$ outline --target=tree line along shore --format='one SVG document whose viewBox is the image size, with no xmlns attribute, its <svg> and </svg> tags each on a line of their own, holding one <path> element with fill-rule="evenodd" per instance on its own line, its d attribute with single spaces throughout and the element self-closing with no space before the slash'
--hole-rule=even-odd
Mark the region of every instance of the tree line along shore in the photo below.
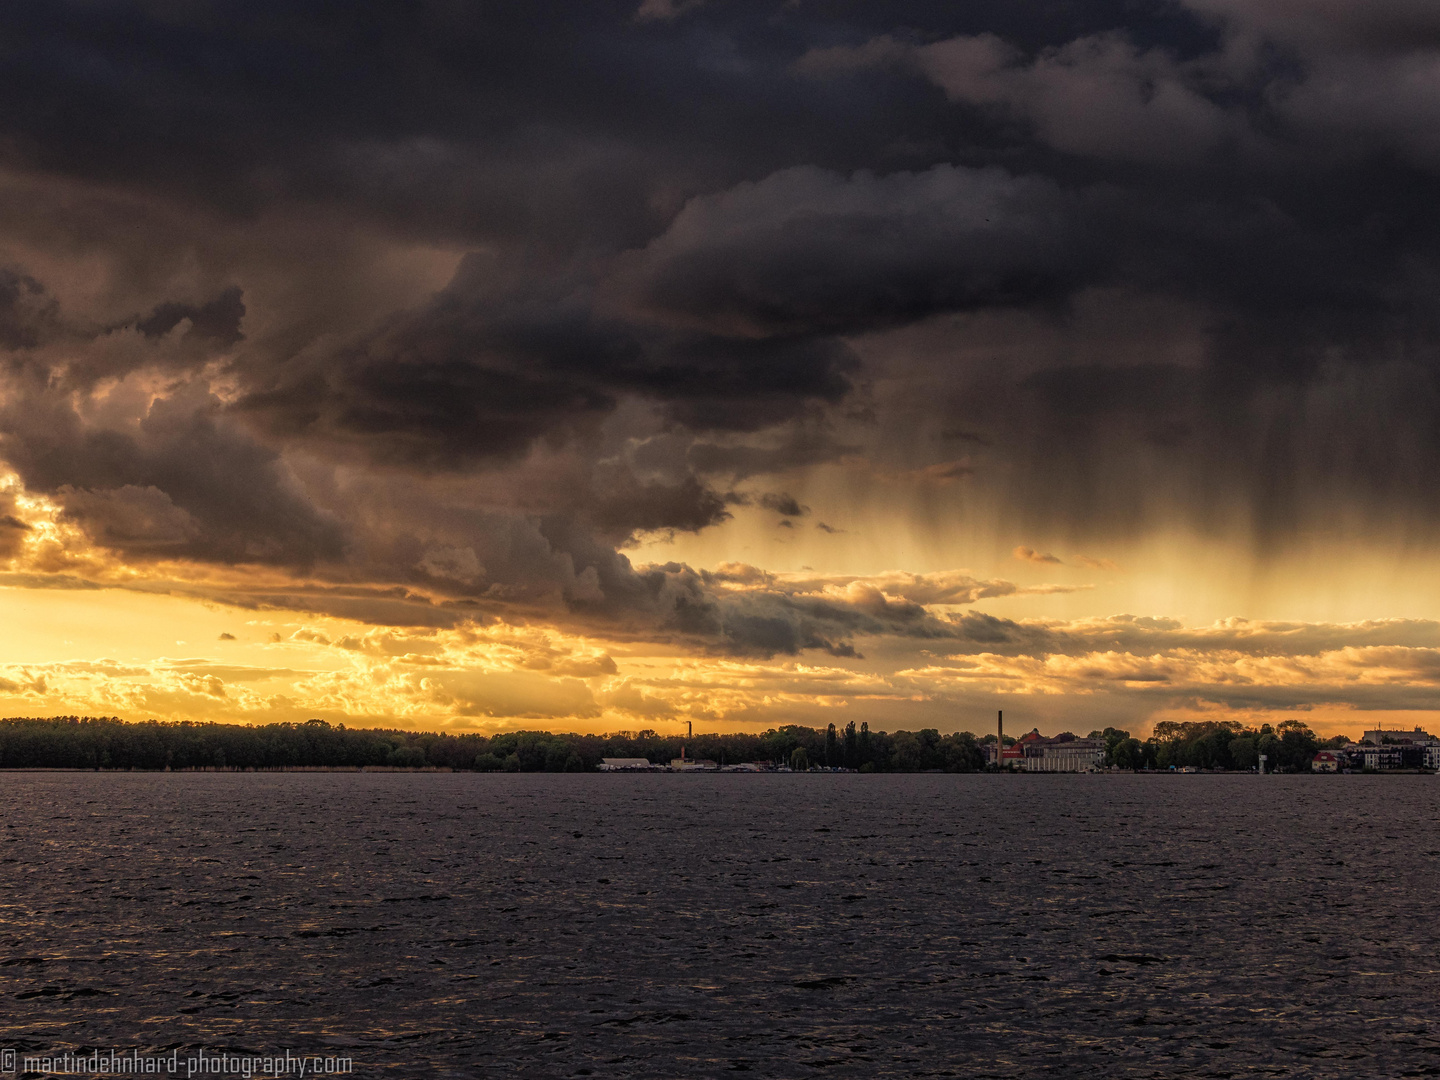
<svg viewBox="0 0 1440 1080">
<path fill-rule="evenodd" d="M 759 733 L 662 735 L 650 730 L 597 735 L 520 731 L 495 734 L 420 732 L 332 725 L 321 719 L 254 726 L 203 722 L 127 722 L 115 717 L 0 718 L 0 768 L 123 770 L 266 770 L 324 768 L 435 768 L 466 771 L 583 772 L 596 770 L 605 758 L 643 758 L 662 765 L 681 757 L 731 764 L 757 762 L 797 769 L 839 769 L 866 772 L 978 772 L 987 769 L 985 747 L 997 738 L 964 732 L 942 735 L 937 729 L 872 731 L 866 722 L 821 728 L 787 725 Z M 1302 723 L 1293 721 L 1251 730 L 1235 722 L 1160 723 L 1151 737 L 1143 741 L 1113 726 L 1086 736 L 1105 743 L 1105 766 L 1127 770 L 1187 768 L 1244 770 L 1264 752 L 1273 771 L 1305 771 L 1318 749 L 1347 742 L 1343 737 L 1322 742 Z"/>
</svg>

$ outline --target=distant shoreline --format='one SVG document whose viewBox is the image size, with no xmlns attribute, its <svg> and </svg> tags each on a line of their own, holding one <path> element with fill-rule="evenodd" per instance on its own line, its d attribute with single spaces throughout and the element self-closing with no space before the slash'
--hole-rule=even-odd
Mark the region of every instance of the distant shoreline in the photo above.
<svg viewBox="0 0 1440 1080">
<path fill-rule="evenodd" d="M 1111 778 L 1137 776 L 1176 776 L 1243 777 L 1261 779 L 1282 776 L 1436 776 L 1436 771 L 1423 769 L 1353 770 L 1338 772 L 1279 772 L 1260 775 L 1253 771 L 1225 770 L 1202 770 L 1186 774 L 1180 770 L 1141 769 L 1106 769 L 1087 772 L 1054 772 L 988 769 L 959 773 L 940 769 L 865 773 L 855 769 L 833 770 L 818 769 L 801 772 L 790 770 L 762 770 L 746 771 L 660 768 L 652 770 L 615 770 L 625 775 L 664 776 L 838 776 L 845 775 L 890 777 L 936 775 L 999 776 L 1032 778 L 1061 777 Z M 544 770 L 532 770 L 515 773 L 494 770 L 458 769 L 445 766 L 304 766 L 236 767 L 195 766 L 166 768 L 65 766 L 0 766 L 0 774 L 35 773 L 163 774 L 188 775 L 208 774 L 249 775 L 276 774 L 465 774 L 543 776 L 556 775 Z M 587 770 L 579 775 L 603 775 L 599 770 Z"/>
<path fill-rule="evenodd" d="M 205 722 L 129 722 L 116 717 L 57 716 L 0 718 L 0 770 L 262 772 L 385 772 L 389 771 L 562 772 L 631 771 L 736 772 L 983 773 L 996 771 L 997 735 L 978 737 L 969 732 L 871 730 L 867 722 L 812 728 L 792 724 L 757 733 L 661 734 L 652 730 L 594 735 L 513 730 L 494 734 L 348 727 L 319 719 L 254 726 Z M 1046 738 L 1035 731 L 1004 743 L 1003 766 L 1026 774 L 1056 772 L 1220 772 L 1253 775 L 1257 763 L 1268 773 L 1311 771 L 1312 760 L 1358 772 L 1359 758 L 1339 744 L 1326 751 L 1305 725 L 1289 720 L 1272 733 L 1267 726 L 1253 732 L 1229 722 L 1164 723 L 1144 742 L 1113 726 L 1080 737 L 1068 732 Z M 1396 748 L 1388 772 L 1435 764 L 1422 750 Z"/>
</svg>

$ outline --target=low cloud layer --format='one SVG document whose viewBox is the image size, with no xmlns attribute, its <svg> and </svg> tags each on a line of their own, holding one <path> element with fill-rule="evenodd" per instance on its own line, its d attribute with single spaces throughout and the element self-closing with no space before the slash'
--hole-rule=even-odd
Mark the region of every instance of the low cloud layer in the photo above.
<svg viewBox="0 0 1440 1080">
<path fill-rule="evenodd" d="M 879 727 L 990 729 L 996 708 L 1023 722 L 1085 730 L 1115 724 L 1143 734 L 1154 717 L 1240 716 L 1271 723 L 1298 717 L 1322 731 L 1351 734 L 1396 716 L 1440 708 L 1440 623 L 1397 620 L 1363 625 L 1226 623 L 1188 629 L 1172 621 L 1131 617 L 993 626 L 987 636 L 980 616 L 958 618 L 957 634 L 944 640 L 896 639 L 877 626 L 885 655 L 870 663 L 850 657 L 816 659 L 689 656 L 531 627 L 376 629 L 336 618 L 298 620 L 274 613 L 245 623 L 214 645 L 214 653 L 136 663 L 103 659 L 0 666 L 0 701 L 17 713 L 52 707 L 76 712 L 203 719 L 218 715 L 257 722 L 296 721 L 316 715 L 340 723 L 492 730 L 505 728 L 634 729 L 684 723 L 761 727 L 790 722 L 817 724 L 853 719 Z"/>
</svg>

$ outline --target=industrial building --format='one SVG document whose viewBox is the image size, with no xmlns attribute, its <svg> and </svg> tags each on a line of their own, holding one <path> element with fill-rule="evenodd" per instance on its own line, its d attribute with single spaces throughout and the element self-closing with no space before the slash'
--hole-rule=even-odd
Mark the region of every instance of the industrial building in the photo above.
<svg viewBox="0 0 1440 1080">
<path fill-rule="evenodd" d="M 1039 772 L 1092 772 L 1105 767 L 1106 746 L 1102 740 L 1080 737 L 1068 732 L 1052 737 L 1042 736 L 1036 728 L 997 753 L 1000 767 L 1016 771 Z M 994 743 L 983 746 L 987 763 L 994 764 L 997 759 L 996 747 L 1000 744 Z M 1003 728 L 998 734 L 1003 741 Z"/>
</svg>

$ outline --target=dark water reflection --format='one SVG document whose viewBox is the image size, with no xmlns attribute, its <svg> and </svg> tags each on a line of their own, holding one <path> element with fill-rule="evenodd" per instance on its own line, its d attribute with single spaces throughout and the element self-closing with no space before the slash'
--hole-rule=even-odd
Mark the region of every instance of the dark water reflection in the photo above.
<svg viewBox="0 0 1440 1080">
<path fill-rule="evenodd" d="M 118 774 L 0 773 L 0 1045 L 41 1051 L 80 1046 L 200 1047 L 258 1053 L 278 1047 L 353 1053 L 357 1076 L 711 1076 L 742 1070 L 763 1076 L 1396 1076 L 1440 1073 L 1436 946 L 1440 780 L 1430 777 L 544 776 L 417 774 Z"/>
</svg>

